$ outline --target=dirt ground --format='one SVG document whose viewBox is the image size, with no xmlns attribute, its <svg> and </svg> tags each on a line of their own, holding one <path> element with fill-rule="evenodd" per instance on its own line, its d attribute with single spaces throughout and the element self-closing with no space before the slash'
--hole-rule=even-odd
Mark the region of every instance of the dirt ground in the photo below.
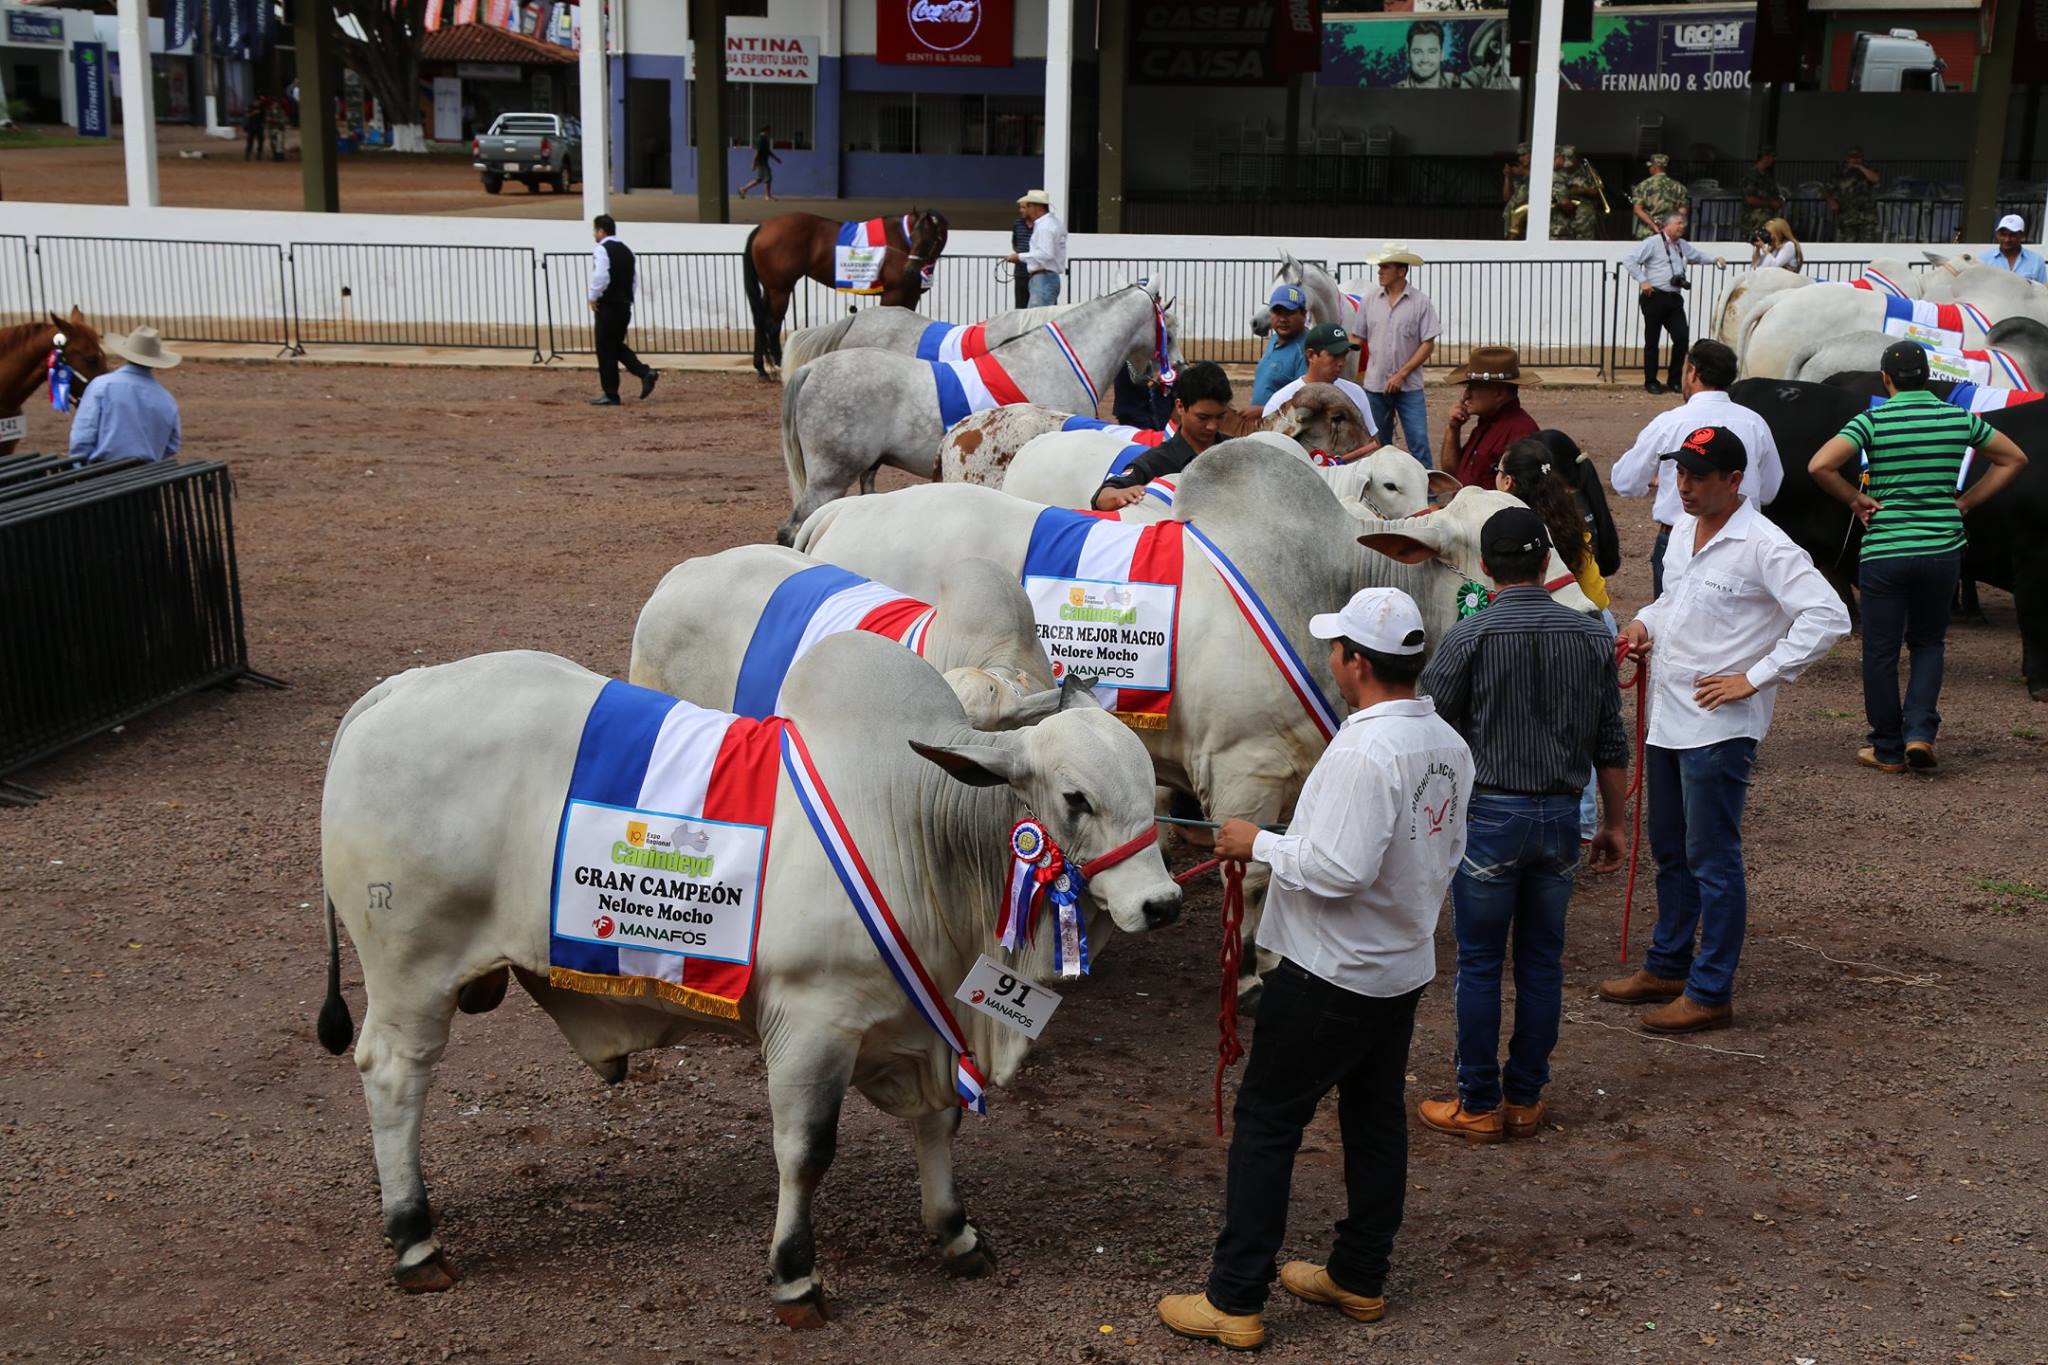
<svg viewBox="0 0 2048 1365">
<path fill-rule="evenodd" d="M 1179 927 L 1106 946 L 1015 1086 L 962 1130 L 961 1189 L 1003 1260 L 992 1280 L 951 1283 L 922 1235 L 908 1134 L 854 1098 L 818 1206 L 821 1265 L 838 1317 L 822 1334 L 792 1336 L 773 1321 L 765 1291 L 775 1180 L 760 1065 L 747 1047 L 713 1040 L 638 1058 L 627 1083 L 609 1089 L 578 1063 L 525 996 L 459 1025 L 430 1097 L 423 1158 L 444 1241 L 466 1278 L 452 1294 L 410 1299 L 391 1287 L 355 1070 L 313 1040 L 323 976 L 317 818 L 325 745 L 345 707 L 383 675 L 488 649 L 535 646 L 621 673 L 636 612 L 663 570 L 687 554 L 768 537 L 787 509 L 769 390 L 750 377 L 673 372 L 650 404 L 593 412 L 590 375 L 561 369 L 462 372 L 192 363 L 176 373 L 188 455 L 229 461 L 254 662 L 293 688 L 207 693 L 21 774 L 51 799 L 0 815 L 0 1256 L 0 1359 L 239 1361 L 1212 1360 L 1218 1348 L 1174 1340 L 1152 1320 L 1158 1294 L 1199 1286 L 1220 1213 L 1224 1144 L 1209 1129 L 1218 904 L 1205 887 Z M 1384 1323 L 1367 1328 L 1275 1295 L 1268 1360 L 1918 1362 L 2048 1360 L 2048 1142 L 2039 1123 L 2048 1046 L 2038 991 L 2048 929 L 2048 846 L 2037 835 L 2048 710 L 2026 700 L 2009 598 L 1986 591 L 1991 623 L 1952 635 L 1940 774 L 1885 778 L 1852 765 L 1861 726 L 1853 643 L 1782 694 L 1746 825 L 1753 911 L 1734 1029 L 1699 1040 L 1651 1041 L 1591 989 L 1617 960 L 1622 881 L 1587 881 L 1573 904 L 1566 1009 L 1547 1126 L 1535 1142 L 1474 1149 L 1414 1127 L 1409 1200 Z M 1320 1257 L 1341 1201 L 1339 1146 L 1327 1111 L 1310 1133 L 1296 1181 L 1287 1254 Z M 1651 413 L 1637 393 L 1545 392 L 1531 407 L 1609 458 Z M 1450 1092 L 1452 1038 L 1448 926 L 1412 1052 L 1411 1100 Z M 1646 596 L 1647 506 L 1621 503 L 1630 560 L 1616 587 L 1624 615 Z M 59 418 L 33 406 L 31 448 L 60 440 Z M 361 979 L 345 951 L 346 988 L 361 1018 Z"/>
<path fill-rule="evenodd" d="M 460 215 L 544 219 L 581 219 L 581 190 L 562 196 L 544 187 L 534 194 L 513 183 L 496 196 L 485 193 L 464 149 L 415 156 L 368 150 L 338 158 L 340 201 L 345 212 Z M 295 149 L 284 162 L 243 161 L 243 142 L 208 138 L 201 128 L 158 127 L 160 202 L 169 207 L 299 210 L 304 205 L 301 167 Z M 61 203 L 121 204 L 127 202 L 123 147 L 117 137 L 102 143 L 9 149 L 0 143 L 0 193 L 10 200 Z M 782 212 L 809 211 L 837 218 L 902 210 L 894 200 L 762 199 L 758 192 L 745 200 L 731 199 L 729 222 L 758 222 Z M 696 222 L 695 193 L 642 190 L 613 197 L 613 213 L 622 222 Z M 954 228 L 1008 228 L 1016 213 L 1011 205 L 974 200 L 941 200 L 925 205 L 945 212 Z"/>
</svg>

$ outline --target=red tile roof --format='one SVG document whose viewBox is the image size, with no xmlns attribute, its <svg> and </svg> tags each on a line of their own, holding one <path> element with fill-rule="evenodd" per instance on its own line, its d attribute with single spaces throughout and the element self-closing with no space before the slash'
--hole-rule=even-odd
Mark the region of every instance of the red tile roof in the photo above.
<svg viewBox="0 0 2048 1365">
<path fill-rule="evenodd" d="M 424 62 L 467 62 L 530 65 L 573 64 L 579 60 L 576 50 L 482 24 L 471 23 L 444 27 L 424 35 L 420 55 Z"/>
</svg>

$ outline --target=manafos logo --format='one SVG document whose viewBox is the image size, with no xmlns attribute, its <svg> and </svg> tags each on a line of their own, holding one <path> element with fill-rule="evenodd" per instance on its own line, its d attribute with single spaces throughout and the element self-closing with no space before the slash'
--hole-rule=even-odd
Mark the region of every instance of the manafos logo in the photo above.
<svg viewBox="0 0 2048 1365">
<path fill-rule="evenodd" d="M 923 46 L 938 52 L 956 51 L 972 41 L 982 24 L 982 0 L 908 0 L 907 16 L 911 32 Z"/>
</svg>

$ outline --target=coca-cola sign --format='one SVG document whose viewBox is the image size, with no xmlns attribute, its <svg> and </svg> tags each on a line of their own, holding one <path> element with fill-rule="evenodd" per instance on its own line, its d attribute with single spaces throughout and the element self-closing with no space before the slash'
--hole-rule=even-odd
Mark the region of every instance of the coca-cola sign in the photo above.
<svg viewBox="0 0 2048 1365">
<path fill-rule="evenodd" d="M 884 63 L 944 66 L 1006 66 L 1012 64 L 1013 0 L 877 0 L 877 60 Z"/>
</svg>

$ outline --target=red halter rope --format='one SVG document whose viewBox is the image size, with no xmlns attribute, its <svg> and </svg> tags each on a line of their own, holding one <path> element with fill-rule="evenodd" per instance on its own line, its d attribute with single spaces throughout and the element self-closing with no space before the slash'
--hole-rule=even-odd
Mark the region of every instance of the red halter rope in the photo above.
<svg viewBox="0 0 2048 1365">
<path fill-rule="evenodd" d="M 1223 1082 L 1225 1071 L 1245 1054 L 1237 1032 L 1238 1003 L 1237 984 L 1240 975 L 1242 954 L 1241 929 L 1244 911 L 1243 881 L 1245 864 L 1213 857 L 1174 877 L 1175 882 L 1183 885 L 1220 866 L 1223 870 L 1225 884 L 1222 919 L 1223 934 L 1218 953 L 1221 976 L 1218 1028 L 1218 1061 L 1214 1078 L 1215 1132 L 1219 1137 L 1223 1135 Z"/>
<path fill-rule="evenodd" d="M 1620 960 L 1624 966 L 1630 961 L 1628 946 L 1629 930 L 1638 865 L 1643 803 L 1648 667 L 1642 658 L 1630 658 L 1626 639 L 1617 639 L 1615 647 L 1617 670 L 1624 661 L 1634 662 L 1633 672 L 1619 685 L 1636 693 L 1636 710 L 1633 778 L 1627 793 L 1633 804 L 1628 873 L 1625 892 L 1620 953 Z"/>
</svg>

